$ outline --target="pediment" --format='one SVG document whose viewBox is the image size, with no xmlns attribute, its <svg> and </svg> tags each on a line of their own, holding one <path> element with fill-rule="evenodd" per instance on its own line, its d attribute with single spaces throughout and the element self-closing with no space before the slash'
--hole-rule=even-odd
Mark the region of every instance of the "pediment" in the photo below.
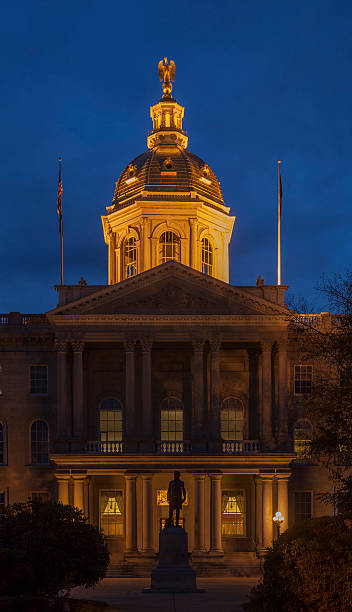
<svg viewBox="0 0 352 612">
<path fill-rule="evenodd" d="M 250 295 L 242 289 L 230 285 L 175 262 L 169 262 L 140 274 L 134 277 L 98 291 L 90 295 L 50 311 L 49 315 L 72 314 L 86 315 L 97 314 L 105 315 L 118 314 L 127 314 L 150 315 L 155 314 L 188 315 L 245 315 L 282 314 L 283 308 L 266 300 Z"/>
</svg>

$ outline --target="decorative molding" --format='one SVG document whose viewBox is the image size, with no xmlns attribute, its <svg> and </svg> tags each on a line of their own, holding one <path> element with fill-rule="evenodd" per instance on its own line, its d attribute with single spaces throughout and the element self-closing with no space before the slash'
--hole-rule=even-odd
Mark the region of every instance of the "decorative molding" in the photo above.
<svg viewBox="0 0 352 612">
<path fill-rule="evenodd" d="M 261 341 L 261 349 L 262 353 L 266 352 L 270 352 L 271 354 L 273 343 L 271 342 L 265 341 Z"/>
<path fill-rule="evenodd" d="M 142 350 L 143 353 L 148 353 L 151 351 L 153 342 L 151 341 L 153 340 L 145 339 L 140 339 L 140 343 Z"/>
<path fill-rule="evenodd" d="M 213 339 L 209 341 L 209 343 L 212 353 L 218 352 L 220 349 L 222 342 L 221 340 L 217 339 Z"/>
<path fill-rule="evenodd" d="M 85 344 L 85 342 L 80 340 L 71 340 L 71 345 L 73 352 L 83 352 Z"/>
<path fill-rule="evenodd" d="M 66 353 L 68 348 L 68 342 L 67 340 L 63 340 L 55 339 L 55 342 L 54 340 L 56 351 L 59 353 Z"/>
<path fill-rule="evenodd" d="M 135 349 L 136 341 L 137 340 L 131 340 L 129 339 L 124 341 L 124 346 L 126 354 L 127 353 L 133 353 Z"/>
</svg>

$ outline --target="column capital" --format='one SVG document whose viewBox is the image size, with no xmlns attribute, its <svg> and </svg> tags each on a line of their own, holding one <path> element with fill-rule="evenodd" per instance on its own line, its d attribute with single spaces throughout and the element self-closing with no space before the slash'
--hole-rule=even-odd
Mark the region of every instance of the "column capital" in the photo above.
<svg viewBox="0 0 352 612">
<path fill-rule="evenodd" d="M 68 341 L 66 340 L 59 339 L 55 339 L 55 342 L 54 340 L 56 351 L 59 353 L 66 353 L 67 351 L 68 345 Z"/>
<path fill-rule="evenodd" d="M 272 348 L 272 342 L 265 340 L 266 341 L 261 341 L 260 346 L 261 344 L 261 352 L 263 353 L 267 352 L 271 352 Z"/>
<path fill-rule="evenodd" d="M 192 342 L 194 352 L 203 352 L 204 348 L 204 340 L 200 339 L 193 339 Z"/>
<path fill-rule="evenodd" d="M 136 340 L 126 339 L 124 342 L 125 353 L 130 353 L 134 352 L 136 343 Z"/>
<path fill-rule="evenodd" d="M 140 339 L 140 343 L 141 347 L 143 353 L 148 353 L 151 351 L 152 347 L 153 341 L 149 339 Z"/>
<path fill-rule="evenodd" d="M 83 474 L 72 474 L 71 477 L 74 480 L 79 482 L 80 481 L 85 481 L 87 479 L 87 475 Z"/>
<path fill-rule="evenodd" d="M 137 478 L 137 474 L 124 474 L 125 480 L 131 480 L 131 481 L 136 479 Z"/>
<path fill-rule="evenodd" d="M 220 350 L 221 344 L 221 340 L 217 339 L 212 339 L 208 341 L 210 342 L 209 343 L 212 353 L 217 352 Z"/>
<path fill-rule="evenodd" d="M 273 480 L 275 476 L 275 474 L 260 474 L 260 477 L 263 482 L 273 482 Z"/>
<path fill-rule="evenodd" d="M 217 481 L 221 481 L 223 476 L 223 474 L 219 474 L 209 473 L 209 478 L 210 476 L 211 480 Z"/>
<path fill-rule="evenodd" d="M 206 474 L 202 473 L 204 474 L 194 474 L 194 479 L 197 480 L 204 481 L 206 477 Z"/>
<path fill-rule="evenodd" d="M 152 473 L 153 474 L 147 473 L 141 473 L 140 475 L 143 480 L 152 480 L 154 474 Z"/>
<path fill-rule="evenodd" d="M 288 340 L 289 339 L 281 339 L 276 341 L 277 348 L 279 352 L 282 351 L 287 350 Z"/>
<path fill-rule="evenodd" d="M 76 353 L 83 352 L 85 344 L 83 341 L 79 340 L 71 340 L 71 344 L 73 352 Z"/>
</svg>

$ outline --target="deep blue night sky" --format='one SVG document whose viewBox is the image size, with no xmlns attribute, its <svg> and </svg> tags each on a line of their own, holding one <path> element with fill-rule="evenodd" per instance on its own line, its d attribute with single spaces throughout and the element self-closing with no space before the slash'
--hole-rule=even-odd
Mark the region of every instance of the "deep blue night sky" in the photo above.
<svg viewBox="0 0 352 612">
<path fill-rule="evenodd" d="M 100 217 L 111 202 L 116 179 L 130 160 L 146 149 L 146 135 L 151 126 L 148 108 L 162 97 L 156 63 L 165 56 L 177 62 L 173 95 L 185 108 L 184 126 L 189 136 L 189 149 L 207 161 L 219 178 L 225 199 L 236 219 L 230 251 L 231 284 L 252 285 L 260 273 L 268 284 L 276 283 L 277 160 L 282 159 L 283 205 L 283 279 L 294 296 L 307 296 L 319 311 L 328 307 L 313 291 L 322 274 L 342 272 L 352 264 L 351 154 L 352 120 L 352 3 L 348 1 L 302 0 L 280 1 L 206 0 L 135 2 L 74 0 L 64 1 L 13 0 L 3 5 L 0 29 L 1 71 L 0 119 L 1 123 L 0 311 L 42 312 L 56 306 L 56 294 L 53 287 L 59 280 L 59 238 L 56 208 L 58 156 L 63 156 L 64 282 L 76 283 L 83 274 L 89 284 L 107 283 L 107 248 L 104 242 Z"/>
</svg>

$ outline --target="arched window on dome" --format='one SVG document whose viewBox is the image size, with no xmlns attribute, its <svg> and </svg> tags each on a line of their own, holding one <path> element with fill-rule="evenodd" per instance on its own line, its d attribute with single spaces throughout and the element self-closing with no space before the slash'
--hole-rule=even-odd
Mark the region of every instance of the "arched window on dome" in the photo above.
<svg viewBox="0 0 352 612">
<path fill-rule="evenodd" d="M 45 421 L 41 420 L 37 420 L 32 423 L 30 432 L 31 436 L 31 464 L 45 464 L 49 463 L 49 429 L 48 425 Z"/>
<path fill-rule="evenodd" d="M 310 463 L 312 456 L 311 448 L 312 434 L 312 426 L 308 420 L 300 420 L 296 422 L 294 429 L 294 451 L 296 454 L 296 463 Z"/>
<path fill-rule="evenodd" d="M 122 417 L 122 404 L 118 399 L 114 398 L 104 399 L 100 406 L 99 417 L 100 443 L 101 451 L 108 453 L 122 452 L 122 437 L 123 432 Z"/>
<path fill-rule="evenodd" d="M 214 265 L 213 260 L 213 248 L 208 238 L 203 238 L 201 242 L 201 258 L 202 272 L 207 275 L 213 276 Z"/>
<path fill-rule="evenodd" d="M 125 279 L 129 278 L 137 274 L 137 249 L 136 240 L 134 236 L 126 238 L 124 243 L 123 258 L 123 266 L 124 270 L 123 277 Z"/>
<path fill-rule="evenodd" d="M 164 263 L 171 260 L 180 261 L 180 239 L 174 232 L 170 231 L 166 231 L 160 236 L 159 241 L 159 263 Z"/>
</svg>

